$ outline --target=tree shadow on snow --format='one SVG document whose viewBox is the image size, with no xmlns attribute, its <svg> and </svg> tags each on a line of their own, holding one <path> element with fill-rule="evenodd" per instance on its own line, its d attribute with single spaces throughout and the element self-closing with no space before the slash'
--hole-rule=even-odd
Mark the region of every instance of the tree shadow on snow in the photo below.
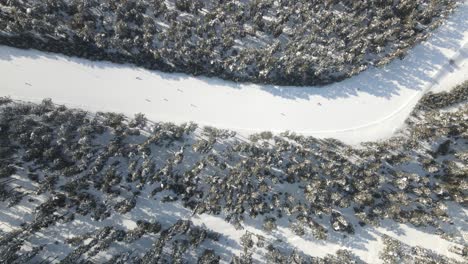
<svg viewBox="0 0 468 264">
<path fill-rule="evenodd" d="M 130 68 L 135 71 L 136 75 L 142 75 L 144 79 L 154 77 L 169 81 L 178 81 L 190 79 L 195 79 L 212 86 L 226 87 L 236 89 L 258 89 L 276 96 L 293 100 L 308 100 L 313 96 L 319 96 L 329 99 L 335 99 L 355 96 L 359 93 L 366 93 L 377 97 L 390 98 L 398 94 L 403 87 L 415 90 L 424 90 L 436 82 L 441 68 L 450 66 L 448 57 L 440 51 L 444 49 L 459 49 L 463 44 L 464 33 L 468 31 L 468 5 L 461 5 L 440 28 L 436 29 L 427 41 L 412 48 L 404 59 L 396 59 L 382 68 L 372 67 L 357 75 L 339 82 L 324 86 L 304 87 L 268 85 L 261 85 L 228 81 L 217 78 L 198 76 L 193 76 L 181 73 L 168 73 L 157 71 L 151 71 L 128 64 L 120 64 L 100 61 L 96 62 L 78 58 L 46 53 L 8 48 L 0 48 L 0 60 L 12 60 L 19 57 L 37 59 L 44 58 L 58 60 L 65 60 L 85 66 L 91 69 L 126 69 Z M 466 53 L 462 50 L 458 56 L 466 57 Z M 179 88 L 192 88 L 183 86 Z"/>
</svg>

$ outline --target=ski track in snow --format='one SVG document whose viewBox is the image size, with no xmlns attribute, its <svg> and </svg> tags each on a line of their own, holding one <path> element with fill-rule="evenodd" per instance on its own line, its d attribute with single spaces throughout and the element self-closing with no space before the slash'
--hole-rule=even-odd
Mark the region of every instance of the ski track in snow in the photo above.
<svg viewBox="0 0 468 264">
<path fill-rule="evenodd" d="M 321 137 L 333 137 L 352 144 L 372 140 L 388 138 L 403 125 L 405 120 L 421 96 L 428 91 L 440 92 L 466 80 L 468 75 L 468 2 L 464 2 L 458 9 L 428 40 L 417 46 L 402 60 L 396 60 L 383 68 L 372 68 L 352 78 L 316 89 L 309 87 L 283 87 L 248 84 L 238 84 L 214 78 L 194 77 L 182 74 L 170 74 L 146 70 L 129 65 L 121 65 L 104 62 L 97 62 L 31 50 L 23 50 L 0 46 L 0 96 L 9 96 L 15 99 L 37 102 L 49 96 L 56 102 L 93 111 L 115 111 L 131 115 L 140 111 L 152 120 L 178 122 L 193 121 L 200 124 L 232 129 L 245 134 L 267 130 L 278 132 L 289 130 L 306 135 Z M 440 254 L 462 260 L 459 256 L 449 252 L 448 248 L 455 244 L 412 226 L 385 220 L 381 227 L 365 227 L 347 239 L 332 237 L 326 241 L 318 241 L 308 237 L 297 237 L 285 226 L 280 226 L 274 234 L 264 233 L 252 220 L 245 229 L 272 238 L 280 238 L 299 250 L 315 256 L 324 256 L 341 248 L 350 249 L 365 261 L 372 263 L 379 262 L 378 255 L 383 246 L 381 235 L 386 234 L 412 246 L 420 246 Z M 144 200 L 136 215 L 114 216 L 108 222 L 98 223 L 83 217 L 74 228 L 82 231 L 92 227 L 96 229 L 108 223 L 115 223 L 125 229 L 131 229 L 140 215 L 158 215 L 160 220 L 178 218 L 191 219 L 196 225 L 204 225 L 213 230 L 224 234 L 229 240 L 226 248 L 220 249 L 238 255 L 242 250 L 237 246 L 245 230 L 236 230 L 233 226 L 217 216 L 207 215 L 194 216 L 176 203 L 171 207 Z M 0 211 L 0 230 L 10 231 L 21 222 L 30 218 L 35 203 L 23 203 L 19 206 Z M 55 248 L 51 238 L 71 236 L 69 226 L 53 226 L 40 233 L 36 240 L 47 245 L 48 252 L 53 256 L 60 252 L 64 254 L 72 249 Z M 466 218 L 466 210 L 458 208 L 456 212 Z M 48 232 L 62 236 L 47 236 Z M 106 257 L 98 255 L 97 260 Z"/>
<path fill-rule="evenodd" d="M 262 131 L 282 132 L 288 130 L 304 135 L 322 138 L 333 137 L 350 144 L 388 138 L 404 125 L 404 121 L 423 94 L 429 90 L 442 91 L 468 78 L 468 4 L 466 0 L 425 42 L 413 48 L 403 60 L 397 59 L 383 68 L 371 68 L 356 76 L 340 82 L 322 87 L 283 87 L 267 85 L 239 84 L 214 78 L 196 77 L 176 73 L 172 74 L 146 70 L 134 66 L 92 61 L 55 54 L 0 46 L 0 96 L 8 96 L 12 98 L 37 102 L 45 98 L 51 98 L 57 103 L 83 108 L 93 111 L 113 111 L 131 115 L 140 112 L 152 120 L 181 123 L 191 121 L 200 124 L 235 130 L 244 135 Z"/>
<path fill-rule="evenodd" d="M 277 132 L 289 130 L 306 135 L 336 138 L 350 144 L 387 138 L 400 128 L 422 95 L 430 90 L 435 92 L 444 91 L 468 78 L 468 2 L 464 1 L 452 16 L 426 41 L 412 49 L 404 60 L 396 60 L 383 68 L 372 68 L 352 78 L 316 89 L 309 87 L 283 87 L 249 84 L 238 84 L 214 78 L 194 77 L 182 74 L 170 74 L 146 70 L 132 66 L 92 61 L 31 50 L 23 50 L 0 46 L 0 96 L 37 102 L 48 96 L 56 102 L 93 111 L 115 111 L 130 115 L 142 111 L 150 120 L 180 122 L 193 121 L 200 124 L 232 129 L 245 134 L 267 130 Z M 413 246 L 421 246 L 441 254 L 461 260 L 458 256 L 448 251 L 449 246 L 454 244 L 414 227 L 387 221 L 379 228 L 365 227 L 347 241 L 336 238 L 326 242 L 294 236 L 288 228 L 280 226 L 274 236 L 282 238 L 302 251 L 315 256 L 323 256 L 342 248 L 351 249 L 365 261 L 372 263 L 378 262 L 378 253 L 382 248 L 381 234 L 385 233 Z M 151 206 L 147 203 L 140 209 L 138 216 L 159 215 L 163 219 L 177 216 L 192 220 L 196 225 L 205 225 L 215 231 L 225 234 L 234 243 L 225 249 L 239 255 L 241 249 L 235 245 L 246 230 L 237 230 L 221 218 L 210 215 L 193 216 L 183 208 L 170 208 L 154 205 L 152 200 Z M 0 211 L 0 229 L 9 231 L 20 222 L 31 217 L 32 208 L 37 205 L 38 201 Z M 131 229 L 138 217 L 128 214 L 122 217 L 116 215 L 109 221 Z M 69 227 L 57 226 L 48 229 L 66 238 L 70 236 Z M 85 230 L 91 225 L 103 226 L 83 217 L 75 230 Z M 51 256 L 58 252 L 46 235 L 36 240 L 48 242 Z M 269 235 L 252 225 L 245 228 L 257 234 Z M 458 208 L 458 212 L 466 218 L 466 210 Z"/>
</svg>

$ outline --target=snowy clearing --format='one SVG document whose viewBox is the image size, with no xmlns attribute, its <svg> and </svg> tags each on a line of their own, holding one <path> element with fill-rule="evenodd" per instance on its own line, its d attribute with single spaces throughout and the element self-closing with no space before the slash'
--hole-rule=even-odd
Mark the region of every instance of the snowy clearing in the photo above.
<svg viewBox="0 0 468 264">
<path fill-rule="evenodd" d="M 30 50 L 23 50 L 7 47 L 0 47 L 0 71 L 2 75 L 0 95 L 22 100 L 39 101 L 47 97 L 58 103 L 84 108 L 93 111 L 115 111 L 130 115 L 140 112 L 153 120 L 179 123 L 189 121 L 221 128 L 229 128 L 245 134 L 262 131 L 280 132 L 288 130 L 321 138 L 332 137 L 350 144 L 387 138 L 400 128 L 420 97 L 434 86 L 439 91 L 466 79 L 468 46 L 468 3 L 464 2 L 451 16 L 428 40 L 412 49 L 406 58 L 395 61 L 383 68 L 372 68 L 357 76 L 338 83 L 319 88 L 305 87 L 283 87 L 248 84 L 238 84 L 214 78 L 194 77 L 182 74 L 169 74 L 141 69 L 133 66 L 91 61 Z"/>
</svg>

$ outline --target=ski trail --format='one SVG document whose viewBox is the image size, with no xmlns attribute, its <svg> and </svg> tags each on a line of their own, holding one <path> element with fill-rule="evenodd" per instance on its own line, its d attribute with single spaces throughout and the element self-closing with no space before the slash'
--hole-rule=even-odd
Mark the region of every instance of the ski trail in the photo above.
<svg viewBox="0 0 468 264">
<path fill-rule="evenodd" d="M 445 89 L 467 79 L 468 7 L 468 1 L 464 1 L 426 40 L 412 48 L 404 59 L 397 59 L 382 68 L 372 67 L 356 76 L 322 87 L 284 87 L 230 82 L 215 78 L 197 77 L 181 74 L 170 74 L 138 68 L 134 66 L 92 61 L 55 54 L 0 46 L 0 96 L 9 96 L 13 99 L 38 102 L 45 98 L 51 98 L 54 102 L 93 111 L 110 111 L 123 113 L 130 116 L 141 111 L 149 119 L 155 121 L 180 123 L 192 121 L 198 124 L 233 130 L 245 136 L 262 131 L 278 133 L 289 130 L 299 134 L 321 138 L 335 138 L 349 144 L 386 139 L 390 137 L 403 126 L 412 109 L 423 95 L 435 87 Z"/>
<path fill-rule="evenodd" d="M 460 63 L 466 61 L 466 55 L 468 52 L 468 43 L 465 43 L 457 52 L 454 56 L 453 55 L 434 76 L 433 81 L 423 89 L 422 93 L 415 94 L 413 97 L 408 100 L 408 102 L 399 107 L 399 108 L 390 114 L 376 121 L 365 124 L 360 126 L 339 130 L 333 130 L 311 131 L 307 132 L 313 134 L 328 133 L 339 133 L 353 131 L 370 127 L 378 125 L 394 117 L 405 110 L 409 108 L 413 109 L 414 107 L 424 94 L 432 90 L 432 88 L 436 85 L 443 83 L 445 79 L 451 73 L 448 69 L 450 66 L 450 60 Z M 464 66 L 463 71 L 468 73 L 468 67 Z"/>
</svg>

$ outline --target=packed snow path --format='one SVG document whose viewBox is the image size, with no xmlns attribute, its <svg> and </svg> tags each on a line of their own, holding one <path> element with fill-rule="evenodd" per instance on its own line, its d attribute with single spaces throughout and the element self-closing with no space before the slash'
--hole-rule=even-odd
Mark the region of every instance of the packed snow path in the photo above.
<svg viewBox="0 0 468 264">
<path fill-rule="evenodd" d="M 404 121 L 421 96 L 430 89 L 445 89 L 466 79 L 468 75 L 468 2 L 464 2 L 428 40 L 417 46 L 402 60 L 397 60 L 383 68 L 372 68 L 354 77 L 338 83 L 319 88 L 309 87 L 283 87 L 249 84 L 238 84 L 214 78 L 194 77 L 182 74 L 170 74 L 146 70 L 132 66 L 92 61 L 30 50 L 23 50 L 0 46 L 0 96 L 9 96 L 14 99 L 38 101 L 48 97 L 57 103 L 85 108 L 91 111 L 109 111 L 120 112 L 130 115 L 140 112 L 153 120 L 174 122 L 178 123 L 192 121 L 200 124 L 236 130 L 242 133 L 265 131 L 281 132 L 287 130 L 318 137 L 332 137 L 351 143 L 387 138 L 403 125 Z"/>
</svg>

